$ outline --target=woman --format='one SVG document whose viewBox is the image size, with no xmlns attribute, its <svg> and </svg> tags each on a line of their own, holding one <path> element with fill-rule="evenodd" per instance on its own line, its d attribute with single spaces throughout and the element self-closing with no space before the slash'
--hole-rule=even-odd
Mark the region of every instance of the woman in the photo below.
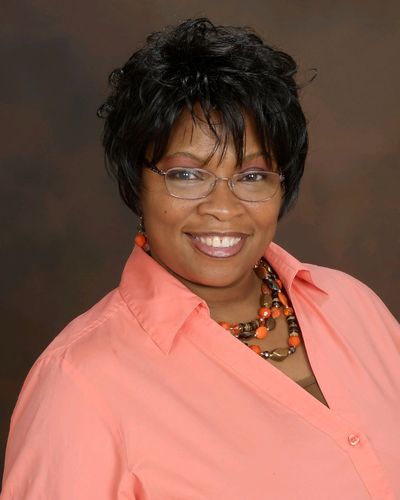
<svg viewBox="0 0 400 500">
<path fill-rule="evenodd" d="M 104 146 L 109 169 L 116 177 L 123 200 L 140 218 L 140 228 L 119 287 L 68 326 L 41 355 L 28 375 L 13 416 L 8 444 L 2 498 L 72 500 L 132 499 L 238 499 L 394 499 L 400 496 L 399 458 L 400 366 L 398 325 L 377 296 L 362 283 L 339 271 L 302 263 L 272 242 L 278 221 L 295 202 L 307 152 L 307 130 L 294 79 L 297 66 L 291 57 L 266 45 L 251 30 L 217 26 L 200 18 L 150 36 L 146 45 L 110 76 L 112 92 L 98 114 L 105 118 Z"/>
</svg>

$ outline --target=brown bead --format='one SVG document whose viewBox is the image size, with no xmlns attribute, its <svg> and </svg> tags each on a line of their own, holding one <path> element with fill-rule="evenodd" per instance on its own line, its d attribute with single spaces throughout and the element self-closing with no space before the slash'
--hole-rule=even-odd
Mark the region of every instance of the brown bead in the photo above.
<svg viewBox="0 0 400 500">
<path fill-rule="evenodd" d="M 270 317 L 266 320 L 266 326 L 269 331 L 273 330 L 275 328 L 276 324 L 276 322 L 274 318 Z"/>
<path fill-rule="evenodd" d="M 257 266 L 257 268 L 255 270 L 256 275 L 261 279 L 263 279 L 267 277 L 267 270 L 262 266 Z"/>
<path fill-rule="evenodd" d="M 267 294 L 262 294 L 260 298 L 260 303 L 261 307 L 271 307 L 272 303 L 272 299 L 271 295 Z"/>
<path fill-rule="evenodd" d="M 244 332 L 242 333 L 238 335 L 237 334 L 237 338 L 242 339 L 248 339 L 254 337 L 253 332 Z"/>
<path fill-rule="evenodd" d="M 271 290 L 267 284 L 264 281 L 261 286 L 261 290 L 262 294 L 271 294 Z"/>
<path fill-rule="evenodd" d="M 269 359 L 271 359 L 275 361 L 282 361 L 288 357 L 289 353 L 289 349 L 287 348 L 277 348 L 270 352 Z"/>
<path fill-rule="evenodd" d="M 246 332 L 250 332 L 254 330 L 254 329 L 251 322 L 248 322 L 244 324 L 244 326 L 243 331 Z"/>
</svg>

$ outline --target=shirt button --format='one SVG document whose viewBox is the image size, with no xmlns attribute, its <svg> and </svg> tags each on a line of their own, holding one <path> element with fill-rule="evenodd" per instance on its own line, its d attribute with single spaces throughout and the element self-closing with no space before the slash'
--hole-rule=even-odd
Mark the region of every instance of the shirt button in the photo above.
<svg viewBox="0 0 400 500">
<path fill-rule="evenodd" d="M 349 435 L 348 436 L 348 441 L 351 446 L 355 446 L 359 444 L 360 440 L 360 438 L 358 434 L 351 434 Z"/>
</svg>

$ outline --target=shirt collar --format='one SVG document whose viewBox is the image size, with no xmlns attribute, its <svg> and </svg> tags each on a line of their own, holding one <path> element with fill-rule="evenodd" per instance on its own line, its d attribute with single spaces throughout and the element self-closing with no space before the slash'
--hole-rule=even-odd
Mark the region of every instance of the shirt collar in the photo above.
<svg viewBox="0 0 400 500">
<path fill-rule="evenodd" d="M 281 247 L 272 241 L 265 251 L 265 257 L 272 267 L 277 273 L 287 291 L 290 292 L 292 286 L 295 279 L 298 279 L 309 283 L 316 289 L 326 295 L 329 295 L 324 289 L 324 283 L 322 283 L 318 274 L 316 271 L 316 266 L 303 263 L 290 254 Z"/>
<path fill-rule="evenodd" d="M 199 307 L 209 308 L 204 300 L 196 295 L 140 248 L 135 246 L 124 268 L 119 288 L 122 297 L 141 326 L 164 353 L 168 355 L 176 335 L 192 312 Z M 289 292 L 295 279 L 303 280 L 325 294 L 324 290 L 317 285 L 315 273 L 308 265 L 302 263 L 279 246 L 271 242 L 265 253 L 265 257 L 280 277 L 286 290 Z"/>
<path fill-rule="evenodd" d="M 207 305 L 203 300 L 192 292 L 139 247 L 135 246 L 125 266 L 119 287 L 122 297 L 142 327 L 165 354 L 169 352 L 176 334 L 192 311 L 201 304 Z"/>
</svg>

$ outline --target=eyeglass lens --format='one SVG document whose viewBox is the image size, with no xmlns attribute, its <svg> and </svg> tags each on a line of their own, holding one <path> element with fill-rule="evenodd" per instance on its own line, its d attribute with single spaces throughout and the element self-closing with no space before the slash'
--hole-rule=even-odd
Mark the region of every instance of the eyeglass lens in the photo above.
<svg viewBox="0 0 400 500">
<path fill-rule="evenodd" d="M 215 185 L 220 179 L 211 172 L 201 169 L 197 169 L 180 167 L 168 170 L 165 174 L 165 179 L 167 190 L 172 196 L 185 199 L 197 199 L 205 197 L 212 191 Z M 245 201 L 260 201 L 269 199 L 273 197 L 277 191 L 280 183 L 280 178 L 279 174 L 272 172 L 257 170 L 247 170 L 247 171 L 235 174 L 228 180 L 229 187 L 238 198 Z"/>
</svg>

